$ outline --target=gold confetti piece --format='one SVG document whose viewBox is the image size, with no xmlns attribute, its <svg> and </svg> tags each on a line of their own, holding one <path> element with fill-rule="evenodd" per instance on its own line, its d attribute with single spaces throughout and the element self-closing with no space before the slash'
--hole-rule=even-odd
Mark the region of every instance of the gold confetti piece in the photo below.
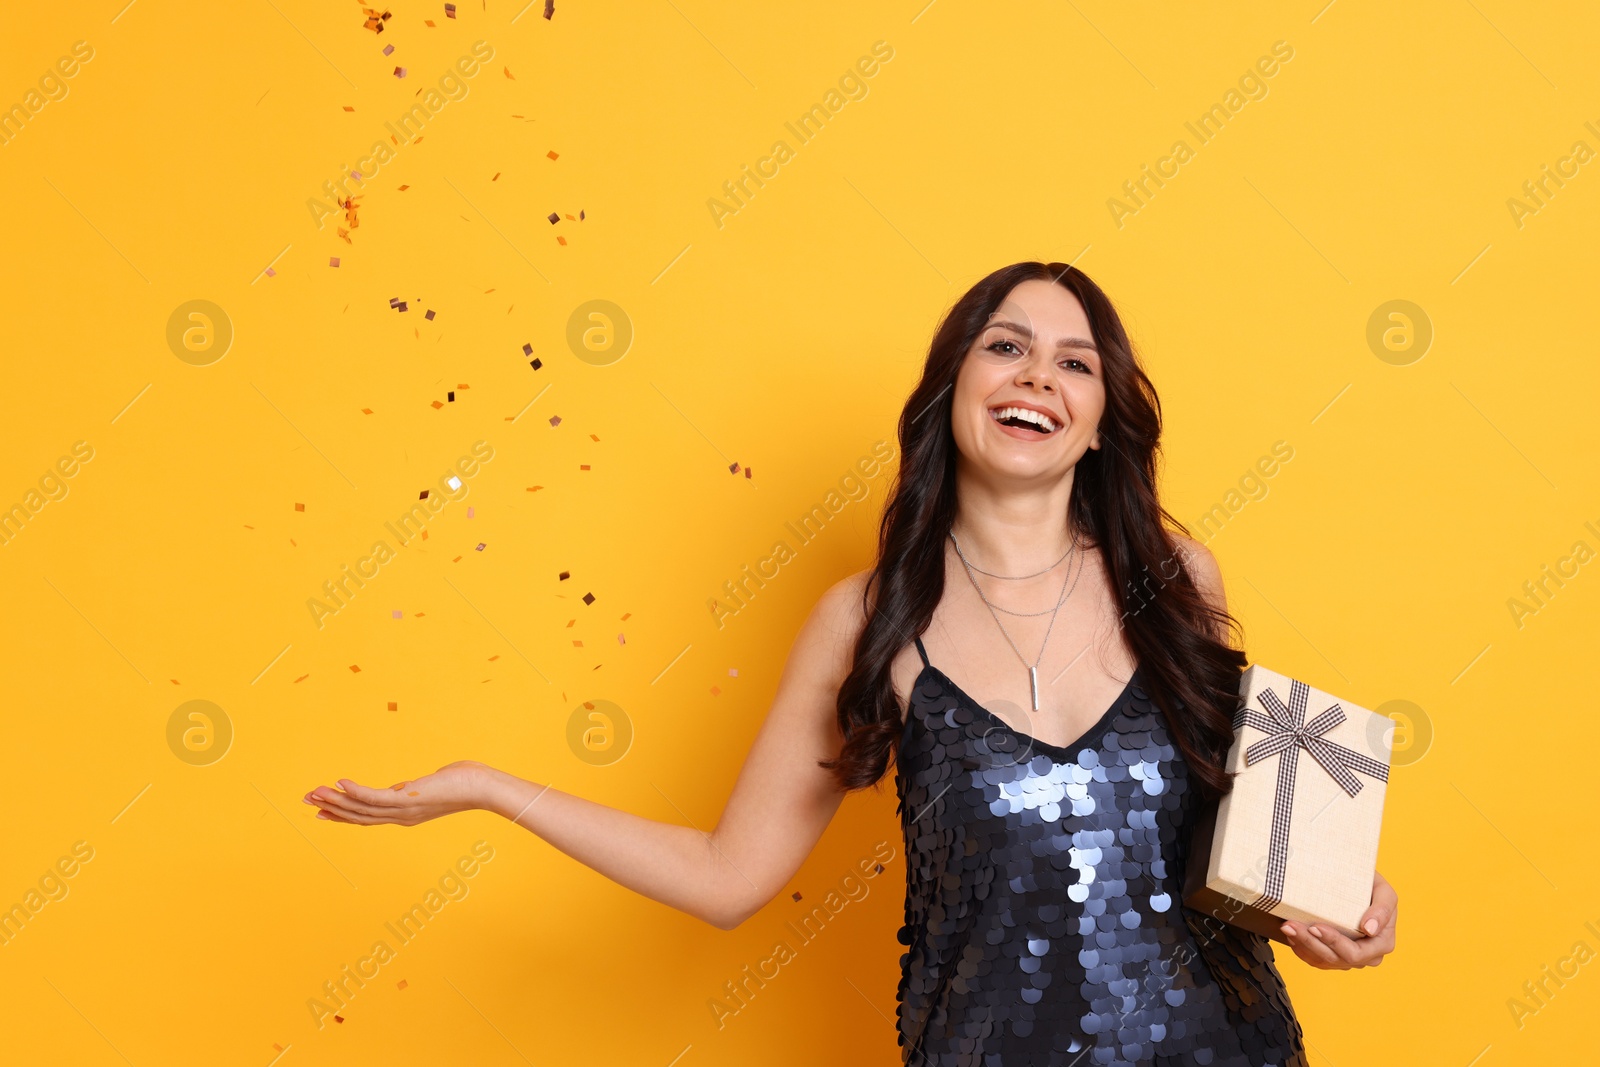
<svg viewBox="0 0 1600 1067">
<path fill-rule="evenodd" d="M 408 190 L 410 186 L 408 184 L 404 184 L 398 187 L 398 191 L 404 192 L 404 191 Z"/>
<path fill-rule="evenodd" d="M 572 618 L 567 625 L 567 628 L 574 626 L 577 620 Z"/>
<path fill-rule="evenodd" d="M 343 106 L 343 110 L 347 112 L 354 112 L 355 108 L 352 106 L 345 105 L 347 106 Z"/>
<path fill-rule="evenodd" d="M 305 512 L 305 504 L 297 502 L 294 506 L 297 512 Z"/>
<path fill-rule="evenodd" d="M 504 70 L 505 75 L 508 79 L 515 80 L 514 75 L 510 72 L 509 67 L 505 67 Z"/>
<path fill-rule="evenodd" d="M 500 176 L 500 172 L 496 172 L 491 181 L 497 181 Z"/>
<path fill-rule="evenodd" d="M 488 661 L 491 662 L 497 661 L 501 656 L 497 653 L 495 656 L 491 656 Z"/>
<path fill-rule="evenodd" d="M 247 524 L 245 524 L 245 528 L 253 531 L 254 527 Z"/>
<path fill-rule="evenodd" d="M 441 408 L 445 405 L 441 402 L 437 400 L 433 401 L 431 406 L 436 409 Z"/>
<path fill-rule="evenodd" d="M 710 691 L 711 695 L 716 696 L 720 695 L 720 689 L 715 686 L 711 686 Z"/>
<path fill-rule="evenodd" d="M 459 555 L 453 559 L 452 562 L 459 562 L 463 557 Z"/>
<path fill-rule="evenodd" d="M 354 673 L 359 673 L 361 669 L 358 665 L 350 665 L 349 669 Z"/>
<path fill-rule="evenodd" d="M 558 159 L 558 154 L 552 150 L 547 153 L 548 158 L 553 161 Z"/>
<path fill-rule="evenodd" d="M 292 538 L 290 538 L 290 542 L 292 547 L 298 547 L 296 541 Z"/>
<path fill-rule="evenodd" d="M 792 894 L 792 899 L 797 902 L 802 900 L 802 894 L 797 891 Z"/>
<path fill-rule="evenodd" d="M 294 684 L 298 684 L 299 682 L 303 681 L 310 676 L 308 673 L 294 680 Z"/>
<path fill-rule="evenodd" d="M 397 982 L 397 989 L 402 990 L 406 989 L 408 984 L 408 980 L 402 979 Z"/>
<path fill-rule="evenodd" d="M 574 640 L 572 644 L 576 647 L 583 647 L 583 642 L 580 640 Z"/>
<path fill-rule="evenodd" d="M 397 702 L 392 702 L 387 702 L 387 710 L 392 712 L 398 710 Z"/>
<path fill-rule="evenodd" d="M 625 614 L 621 617 L 621 621 L 627 621 L 631 616 L 631 612 Z"/>
<path fill-rule="evenodd" d="M 407 794 L 409 796 L 416 796 L 420 795 L 420 791 L 408 791 Z"/>
<path fill-rule="evenodd" d="M 363 413 L 369 415 L 373 413 L 373 409 L 368 408 L 361 409 Z"/>
<path fill-rule="evenodd" d="M 336 1014 L 334 1018 L 336 1022 L 341 1024 L 345 1021 L 343 1017 Z"/>
<path fill-rule="evenodd" d="M 172 685 L 176 685 L 180 684 L 177 679 L 169 679 Z"/>
<path fill-rule="evenodd" d="M 575 217 L 569 213 L 564 215 L 565 218 L 572 221 L 576 221 Z"/>
<path fill-rule="evenodd" d="M 590 436 L 592 440 L 597 442 L 600 440 L 597 435 L 591 433 Z"/>
<path fill-rule="evenodd" d="M 567 242 L 564 236 L 559 236 L 558 234 L 557 239 L 559 245 L 566 246 Z"/>
<path fill-rule="evenodd" d="M 580 464 L 580 470 L 587 471 L 591 469 L 590 465 L 586 464 Z"/>
<path fill-rule="evenodd" d="M 533 486 L 531 487 L 527 487 L 526 491 L 531 492 L 535 492 L 545 487 L 542 486 Z"/>
</svg>

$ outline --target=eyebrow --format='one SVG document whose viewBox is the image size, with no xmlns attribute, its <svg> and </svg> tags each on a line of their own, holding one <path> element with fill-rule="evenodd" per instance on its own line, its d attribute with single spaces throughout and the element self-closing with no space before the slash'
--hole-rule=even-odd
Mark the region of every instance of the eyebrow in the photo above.
<svg viewBox="0 0 1600 1067">
<path fill-rule="evenodd" d="M 1092 340 L 1078 337 L 1066 337 L 1058 340 L 1057 347 L 1062 348 L 1071 347 L 1087 349 L 1098 353 L 1098 349 Z M 1000 327 L 1012 330 L 1031 340 L 1034 335 L 1032 330 L 1026 326 L 1005 320 L 987 322 L 985 329 L 993 327 Z"/>
</svg>

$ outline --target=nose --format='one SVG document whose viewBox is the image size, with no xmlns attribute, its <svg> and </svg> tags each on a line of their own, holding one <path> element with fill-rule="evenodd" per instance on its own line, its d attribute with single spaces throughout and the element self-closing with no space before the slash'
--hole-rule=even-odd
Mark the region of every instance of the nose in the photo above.
<svg viewBox="0 0 1600 1067">
<path fill-rule="evenodd" d="M 1035 345 L 1024 363 L 1019 367 L 1016 380 L 1018 385 L 1038 385 L 1046 392 L 1052 392 L 1056 389 L 1054 368 L 1049 355 L 1041 346 Z"/>
</svg>

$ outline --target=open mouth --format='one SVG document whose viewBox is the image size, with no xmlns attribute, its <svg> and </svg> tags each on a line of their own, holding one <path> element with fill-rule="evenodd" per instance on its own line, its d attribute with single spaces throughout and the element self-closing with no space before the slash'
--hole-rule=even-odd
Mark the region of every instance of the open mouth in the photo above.
<svg viewBox="0 0 1600 1067">
<path fill-rule="evenodd" d="M 1028 408 L 1013 406 L 1003 406 L 989 410 L 991 417 L 1001 425 L 1034 433 L 1041 437 L 1050 435 L 1059 428 L 1055 420 L 1046 415 Z"/>
</svg>

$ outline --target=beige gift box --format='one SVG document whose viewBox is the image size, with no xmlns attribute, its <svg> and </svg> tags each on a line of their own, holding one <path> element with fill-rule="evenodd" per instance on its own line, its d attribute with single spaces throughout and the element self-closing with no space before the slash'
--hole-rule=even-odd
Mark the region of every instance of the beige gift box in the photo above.
<svg viewBox="0 0 1600 1067">
<path fill-rule="evenodd" d="M 1370 902 L 1390 759 L 1393 721 L 1256 664 L 1244 670 L 1226 769 L 1235 773 L 1232 790 L 1196 822 L 1186 873 L 1183 903 L 1190 908 L 1282 942 L 1281 923 L 1285 919 L 1330 925 L 1351 938 L 1363 936 L 1356 926 Z"/>
</svg>

